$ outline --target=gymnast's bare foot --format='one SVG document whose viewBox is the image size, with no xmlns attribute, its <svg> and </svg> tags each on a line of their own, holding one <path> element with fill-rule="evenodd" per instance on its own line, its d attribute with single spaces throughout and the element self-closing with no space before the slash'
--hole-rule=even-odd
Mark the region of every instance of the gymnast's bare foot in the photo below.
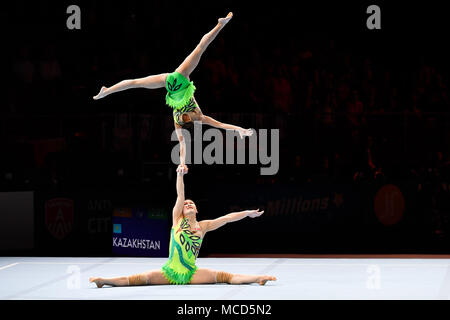
<svg viewBox="0 0 450 320">
<path fill-rule="evenodd" d="M 258 280 L 259 284 L 262 285 L 266 285 L 264 284 L 268 281 L 275 281 L 277 280 L 276 277 L 264 275 L 265 276 L 261 276 Z"/>
<path fill-rule="evenodd" d="M 98 278 L 92 277 L 88 279 L 90 280 L 88 281 L 92 282 L 90 283 L 95 282 L 95 284 L 96 284 L 98 288 L 102 288 L 104 285 L 103 280 L 102 282 L 102 278 Z"/>
<path fill-rule="evenodd" d="M 233 17 L 233 13 L 231 12 L 224 18 L 220 18 L 218 19 L 218 23 L 222 25 L 222 27 L 226 25 L 231 19 Z"/>
<path fill-rule="evenodd" d="M 92 98 L 95 100 L 97 100 L 102 98 L 106 96 L 105 90 L 107 89 L 107 88 L 103 86 L 100 91 L 97 95 Z"/>
</svg>

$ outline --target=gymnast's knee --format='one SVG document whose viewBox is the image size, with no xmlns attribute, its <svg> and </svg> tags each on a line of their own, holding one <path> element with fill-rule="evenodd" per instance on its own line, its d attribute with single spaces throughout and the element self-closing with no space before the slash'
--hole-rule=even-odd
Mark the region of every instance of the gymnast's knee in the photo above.
<svg viewBox="0 0 450 320">
<path fill-rule="evenodd" d="M 216 283 L 226 283 L 231 284 L 232 282 L 232 280 L 233 274 L 221 271 L 218 271 L 216 275 Z"/>
<path fill-rule="evenodd" d="M 147 274 L 134 274 L 136 275 L 128 276 L 128 280 L 129 286 L 139 286 L 146 285 L 150 284 L 149 277 Z"/>
</svg>

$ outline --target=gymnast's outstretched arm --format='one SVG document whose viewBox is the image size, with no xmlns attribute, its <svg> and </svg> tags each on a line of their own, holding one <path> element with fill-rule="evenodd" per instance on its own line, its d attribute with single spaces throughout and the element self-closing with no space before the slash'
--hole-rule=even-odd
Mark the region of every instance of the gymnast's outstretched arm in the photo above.
<svg viewBox="0 0 450 320">
<path fill-rule="evenodd" d="M 223 226 L 228 223 L 237 221 L 241 220 L 246 217 L 254 218 L 260 216 L 265 212 L 257 210 L 249 210 L 238 212 L 234 212 L 212 220 L 204 220 L 198 223 L 202 226 L 201 227 L 204 232 L 212 231 L 217 229 Z"/>
<path fill-rule="evenodd" d="M 148 76 L 148 77 L 141 78 L 128 80 L 124 80 L 108 88 L 103 86 L 100 91 L 97 95 L 93 97 L 94 101 L 105 97 L 110 94 L 129 89 L 136 88 L 140 88 L 155 89 L 165 87 L 165 81 L 168 73 L 163 73 L 161 74 Z"/>
<path fill-rule="evenodd" d="M 241 138 L 245 137 L 246 136 L 252 136 L 253 134 L 253 130 L 251 129 L 244 129 L 240 127 L 233 125 L 220 122 L 209 116 L 203 115 L 199 118 L 201 122 L 217 128 L 229 130 L 234 130 L 238 132 Z"/>
<path fill-rule="evenodd" d="M 174 122 L 175 128 L 175 130 L 179 141 L 180 147 L 180 166 L 182 166 L 184 170 L 184 174 L 188 172 L 188 168 L 185 163 L 186 151 L 186 143 L 185 143 L 182 131 L 183 130 L 181 126 L 175 123 Z"/>
<path fill-rule="evenodd" d="M 183 177 L 186 172 L 183 166 L 179 165 L 176 171 L 177 173 L 176 187 L 177 195 L 177 199 L 173 209 L 172 215 L 173 219 L 172 221 L 174 225 L 177 224 L 178 220 L 182 215 L 185 198 L 184 180 Z"/>
</svg>

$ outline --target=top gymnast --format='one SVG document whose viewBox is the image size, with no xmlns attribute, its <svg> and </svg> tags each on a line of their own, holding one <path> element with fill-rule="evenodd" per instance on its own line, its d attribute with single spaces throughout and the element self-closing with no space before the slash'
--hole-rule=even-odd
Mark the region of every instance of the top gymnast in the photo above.
<svg viewBox="0 0 450 320">
<path fill-rule="evenodd" d="M 185 143 L 183 139 L 181 128 L 187 123 L 194 121 L 198 121 L 218 128 L 234 130 L 238 131 L 241 138 L 245 136 L 251 136 L 254 132 L 250 129 L 244 129 L 240 127 L 223 123 L 203 114 L 194 96 L 196 88 L 193 83 L 189 78 L 190 75 L 197 66 L 203 53 L 221 30 L 232 18 L 233 14 L 231 12 L 224 18 L 219 18 L 218 23 L 211 31 L 203 36 L 200 42 L 194 50 L 173 73 L 165 73 L 132 80 L 124 80 L 108 88 L 102 87 L 100 91 L 93 99 L 98 100 L 110 94 L 132 88 L 144 88 L 153 89 L 165 87 L 168 91 L 166 95 L 166 104 L 173 108 L 173 113 L 174 123 L 177 135 L 180 142 L 180 163 L 186 172 L 188 169 L 185 164 Z"/>
</svg>

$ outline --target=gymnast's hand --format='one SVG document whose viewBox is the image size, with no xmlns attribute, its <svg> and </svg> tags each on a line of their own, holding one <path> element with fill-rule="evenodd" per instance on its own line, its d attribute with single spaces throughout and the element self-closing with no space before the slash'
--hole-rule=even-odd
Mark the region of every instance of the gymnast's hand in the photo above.
<svg viewBox="0 0 450 320">
<path fill-rule="evenodd" d="M 254 132 L 254 130 L 252 129 L 240 129 L 242 130 L 238 130 L 238 134 L 239 133 L 241 139 L 245 137 L 246 136 L 252 136 Z"/>
<path fill-rule="evenodd" d="M 177 168 L 176 172 L 177 172 L 178 175 L 182 175 L 187 174 L 188 170 L 188 167 L 184 164 L 180 164 Z"/>
<path fill-rule="evenodd" d="M 255 210 L 247 210 L 246 213 L 247 211 L 247 216 L 251 218 L 253 218 L 261 216 L 264 212 L 265 211 L 259 211 L 259 209 Z"/>
</svg>

